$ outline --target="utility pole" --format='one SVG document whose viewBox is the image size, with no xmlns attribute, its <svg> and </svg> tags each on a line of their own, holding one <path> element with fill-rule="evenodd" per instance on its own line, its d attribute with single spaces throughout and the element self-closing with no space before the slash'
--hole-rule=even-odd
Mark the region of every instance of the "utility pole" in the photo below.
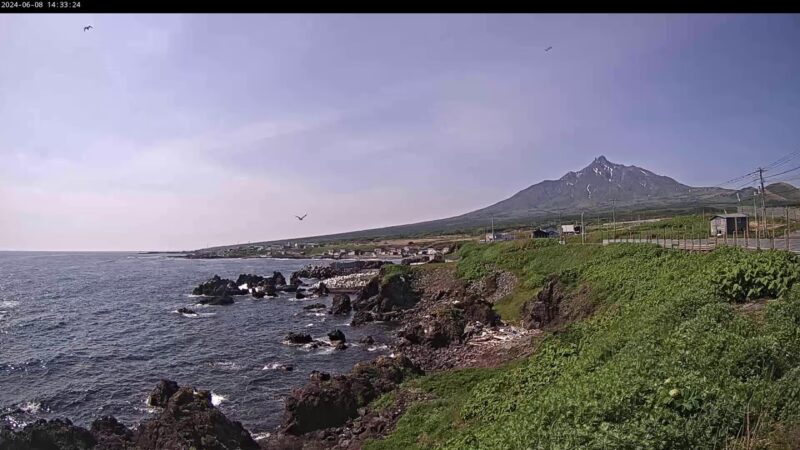
<svg viewBox="0 0 800 450">
<path fill-rule="evenodd" d="M 616 199 L 612 200 L 612 215 L 613 231 L 613 235 L 612 239 L 616 239 L 616 228 L 615 209 L 615 200 Z"/>
<path fill-rule="evenodd" d="M 581 234 L 582 244 L 585 244 L 585 238 L 584 219 L 584 212 L 581 212 Z M 787 210 L 787 218 L 788 216 L 788 208 Z"/>
<path fill-rule="evenodd" d="M 759 230 L 760 224 L 758 216 L 756 202 L 756 198 L 754 194 L 753 198 L 754 206 L 754 216 L 756 223 L 756 246 L 757 250 L 760 250 L 760 235 Z"/>
<path fill-rule="evenodd" d="M 765 202 L 765 190 L 763 176 L 763 168 L 759 167 L 758 169 L 760 181 L 761 190 L 762 210 L 762 215 L 764 219 L 765 223 L 765 229 L 766 231 L 767 220 Z"/>
<path fill-rule="evenodd" d="M 492 215 L 491 222 L 491 237 L 493 243 L 495 240 L 495 236 L 493 220 L 493 216 Z"/>
</svg>

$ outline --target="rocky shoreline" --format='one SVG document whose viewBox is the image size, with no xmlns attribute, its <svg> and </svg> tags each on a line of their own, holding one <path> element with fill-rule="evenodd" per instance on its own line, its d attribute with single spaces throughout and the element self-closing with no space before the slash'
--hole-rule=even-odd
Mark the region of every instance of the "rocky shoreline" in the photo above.
<svg viewBox="0 0 800 450">
<path fill-rule="evenodd" d="M 104 417 L 93 422 L 88 430 L 74 425 L 68 420 L 37 421 L 20 430 L 0 427 L 0 448 L 17 449 L 145 449 L 195 448 L 200 449 L 264 448 L 269 449 L 359 449 L 365 440 L 379 438 L 390 431 L 406 406 L 423 399 L 424 394 L 397 389 L 405 379 L 427 373 L 466 367 L 492 367 L 532 352 L 531 339 L 547 326 L 590 313 L 576 308 L 563 308 L 565 288 L 557 277 L 551 278 L 537 298 L 529 300 L 524 309 L 524 329 L 508 325 L 493 310 L 492 303 L 512 292 L 518 282 L 513 275 L 502 272 L 494 273 L 476 283 L 468 283 L 458 279 L 452 264 L 428 264 L 418 268 L 382 262 L 357 261 L 326 266 L 309 266 L 291 274 L 288 282 L 278 271 L 269 276 L 243 274 L 235 281 L 214 276 L 194 289 L 193 293 L 202 297 L 200 303 L 223 305 L 232 303 L 235 295 L 251 295 L 256 298 L 274 297 L 279 292 L 292 292 L 300 298 L 334 297 L 328 314 L 352 314 L 351 326 L 356 327 L 373 322 L 391 322 L 397 326 L 391 354 L 356 366 L 343 376 L 314 371 L 306 385 L 294 389 L 285 400 L 282 423 L 277 431 L 257 443 L 239 422 L 230 421 L 212 404 L 209 392 L 180 386 L 170 380 L 162 380 L 147 400 L 158 412 L 131 430 L 112 417 Z M 316 341 L 301 333 L 290 333 L 285 342 L 292 345 L 328 345 L 340 350 L 347 349 L 346 336 L 339 330 L 332 330 L 327 341 Z M 373 408 L 369 403 L 388 392 L 394 392 L 393 408 Z M 331 292 L 326 283 L 353 293 Z M 325 303 L 313 303 L 307 308 L 324 309 Z"/>
</svg>

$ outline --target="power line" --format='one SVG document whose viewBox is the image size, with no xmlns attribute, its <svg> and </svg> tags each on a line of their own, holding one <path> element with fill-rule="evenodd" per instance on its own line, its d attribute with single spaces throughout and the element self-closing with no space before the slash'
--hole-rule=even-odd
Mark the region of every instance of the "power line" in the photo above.
<svg viewBox="0 0 800 450">
<path fill-rule="evenodd" d="M 768 165 L 764 167 L 764 170 L 769 170 L 774 169 L 789 162 L 790 161 L 800 156 L 800 151 L 795 151 L 795 152 L 788 154 Z"/>
<path fill-rule="evenodd" d="M 787 170 L 770 176 L 765 178 L 766 179 L 771 179 L 781 175 L 795 171 L 799 169 L 800 169 L 800 166 L 796 166 L 796 167 Z"/>
</svg>

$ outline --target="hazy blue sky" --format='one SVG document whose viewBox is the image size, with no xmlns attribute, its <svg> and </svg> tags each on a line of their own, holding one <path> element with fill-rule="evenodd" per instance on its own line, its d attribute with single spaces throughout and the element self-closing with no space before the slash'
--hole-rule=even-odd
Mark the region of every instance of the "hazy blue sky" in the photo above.
<svg viewBox="0 0 800 450">
<path fill-rule="evenodd" d="M 613 162 L 639 165 L 692 185 L 714 185 L 800 149 L 800 16 L 680 15 L 83 15 L 0 15 L 0 249 L 63 250 L 178 249 L 345 231 L 440 218 L 486 206 L 536 182 L 582 168 L 601 153 Z M 309 212 L 307 220 L 298 223 L 293 215 Z"/>
</svg>

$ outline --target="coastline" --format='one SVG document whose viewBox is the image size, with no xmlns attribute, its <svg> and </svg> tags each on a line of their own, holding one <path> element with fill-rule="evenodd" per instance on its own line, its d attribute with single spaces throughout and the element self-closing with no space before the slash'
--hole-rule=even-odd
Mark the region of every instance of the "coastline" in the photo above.
<svg viewBox="0 0 800 450">
<path fill-rule="evenodd" d="M 259 433 L 259 445 L 263 448 L 291 448 L 289 441 L 313 442 L 325 435 L 325 439 L 352 426 L 352 419 L 369 413 L 364 404 L 354 406 L 348 415 L 321 428 L 303 426 L 293 428 L 288 424 L 298 421 L 293 416 L 292 405 L 303 404 L 303 395 L 313 399 L 309 391 L 329 383 L 345 383 L 337 388 L 323 388 L 347 404 L 354 393 L 341 388 L 356 379 L 377 395 L 395 390 L 406 376 L 398 373 L 418 375 L 432 369 L 427 362 L 435 356 L 424 345 L 408 347 L 408 340 L 400 336 L 400 332 L 420 324 L 420 318 L 413 314 L 415 304 L 422 302 L 424 297 L 430 299 L 432 291 L 442 286 L 426 286 L 427 280 L 402 281 L 404 276 L 427 267 L 447 267 L 451 264 L 400 265 L 384 260 L 380 260 L 381 270 L 363 268 L 372 266 L 367 258 L 344 261 L 331 261 L 341 272 L 334 272 L 314 283 L 303 283 L 295 289 L 311 294 L 333 297 L 335 304 L 337 296 L 353 297 L 351 326 L 358 327 L 368 323 L 387 323 L 393 325 L 397 339 L 386 343 L 390 356 L 380 356 L 365 363 L 358 363 L 346 374 L 333 376 L 325 373 L 314 374 L 306 384 L 297 386 L 284 400 L 284 424 L 272 433 Z M 26 433 L 39 433 L 54 439 L 64 434 L 75 437 L 83 436 L 87 442 L 94 440 L 97 444 L 92 448 L 139 448 L 137 442 L 153 438 L 144 434 L 151 428 L 162 429 L 177 426 L 165 405 L 163 410 L 154 407 L 154 415 L 141 423 L 126 426 L 109 417 L 97 417 L 88 429 L 73 425 L 68 419 L 40 420 L 20 430 L 3 429 L 0 433 L 0 442 L 10 442 L 25 438 Z M 178 402 L 184 406 L 187 401 L 204 414 L 219 416 L 220 426 L 237 428 L 238 422 L 229 422 L 217 408 L 210 393 L 206 403 L 204 391 L 184 386 L 193 393 L 190 401 L 184 398 Z M 358 279 L 361 275 L 363 279 L 358 286 L 335 287 L 334 279 Z M 389 371 L 375 378 L 360 378 L 359 371 Z M 327 279 L 333 285 L 323 293 L 318 291 Z M 324 409 L 313 411 L 312 416 L 329 414 Z M 198 421 L 200 416 L 191 416 L 181 420 Z M 466 354 L 470 349 L 463 345 L 460 352 Z M 113 431 L 112 436 L 106 435 L 107 427 Z M 346 269 L 354 263 L 358 270 Z M 205 432 L 197 431 L 197 436 L 202 437 Z M 60 448 L 73 448 L 62 443 Z M 375 304 L 380 297 L 382 305 Z M 460 335 L 451 337 L 460 341 Z M 240 443 L 238 448 L 248 448 Z M 242 432 L 251 435 L 242 427 Z M 388 276 L 389 283 L 383 283 Z"/>
</svg>

